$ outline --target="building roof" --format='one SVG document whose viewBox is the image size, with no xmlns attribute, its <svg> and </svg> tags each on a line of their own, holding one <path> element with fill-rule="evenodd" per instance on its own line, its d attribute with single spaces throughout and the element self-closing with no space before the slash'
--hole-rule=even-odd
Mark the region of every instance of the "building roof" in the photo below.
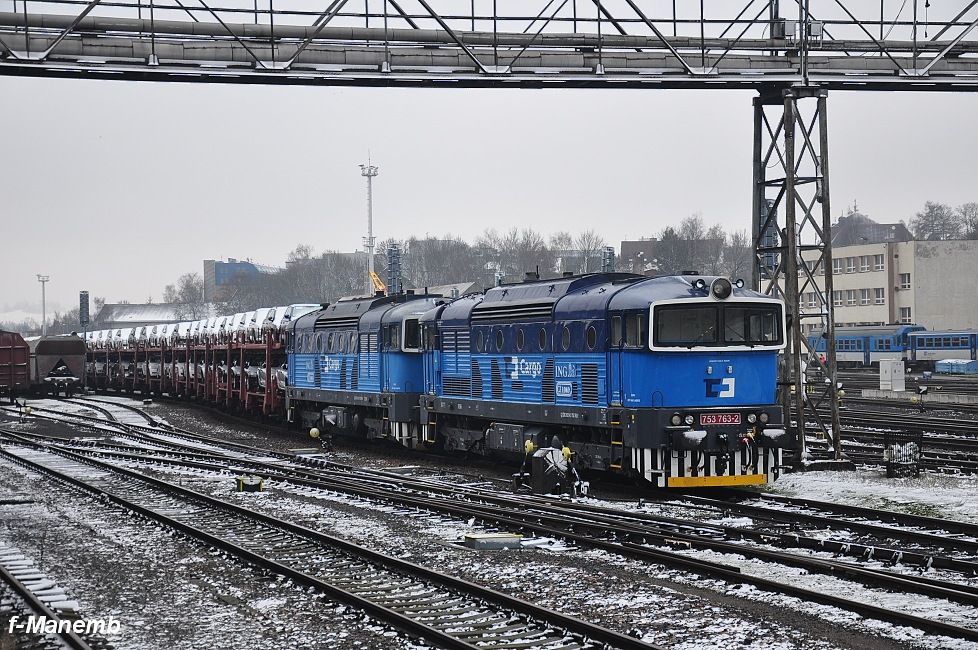
<svg viewBox="0 0 978 650">
<path fill-rule="evenodd" d="M 833 226 L 832 247 L 840 247 L 891 242 L 898 242 L 913 241 L 913 236 L 903 223 L 884 224 L 878 223 L 867 216 L 855 211 L 839 219 Z"/>
<path fill-rule="evenodd" d="M 482 284 L 476 281 L 466 282 L 426 287 L 428 294 L 444 296 L 448 298 L 454 298 L 475 293 L 480 293 L 483 289 Z"/>
</svg>

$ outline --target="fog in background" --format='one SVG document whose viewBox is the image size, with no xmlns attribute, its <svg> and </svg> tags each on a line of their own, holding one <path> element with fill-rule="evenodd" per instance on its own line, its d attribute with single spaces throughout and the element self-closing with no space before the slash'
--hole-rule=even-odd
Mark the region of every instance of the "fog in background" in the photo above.
<svg viewBox="0 0 978 650">
<path fill-rule="evenodd" d="M 319 87 L 277 87 L 0 78 L 2 237 L 0 312 L 40 312 L 40 288 L 34 274 L 48 273 L 48 314 L 75 306 L 81 288 L 112 301 L 161 301 L 163 287 L 188 270 L 200 272 L 202 259 L 235 257 L 278 266 L 298 243 L 344 252 L 360 248 L 365 229 L 365 186 L 358 167 L 370 155 L 381 171 L 374 184 L 375 232 L 378 240 L 450 233 L 472 241 L 487 228 L 532 227 L 541 232 L 595 230 L 610 243 L 651 235 L 691 214 L 731 231 L 750 228 L 752 93 L 743 91 L 358 89 Z M 833 92 L 828 100 L 833 214 L 858 201 L 860 211 L 879 221 L 909 220 L 929 199 L 955 205 L 978 199 L 977 95 Z"/>
</svg>

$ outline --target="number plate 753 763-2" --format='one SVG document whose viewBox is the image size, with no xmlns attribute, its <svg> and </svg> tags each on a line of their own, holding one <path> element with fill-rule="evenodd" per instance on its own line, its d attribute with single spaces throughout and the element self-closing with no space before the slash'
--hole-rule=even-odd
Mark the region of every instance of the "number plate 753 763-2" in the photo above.
<svg viewBox="0 0 978 650">
<path fill-rule="evenodd" d="M 709 413 L 709 414 L 700 414 L 700 422 L 701 426 L 716 425 L 737 425 L 741 424 L 741 415 L 738 413 Z"/>
</svg>

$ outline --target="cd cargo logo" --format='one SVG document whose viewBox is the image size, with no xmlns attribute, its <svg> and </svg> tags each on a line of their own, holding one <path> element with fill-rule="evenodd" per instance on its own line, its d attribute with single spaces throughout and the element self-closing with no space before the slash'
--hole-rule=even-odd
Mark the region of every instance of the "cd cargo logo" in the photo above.
<svg viewBox="0 0 978 650">
<path fill-rule="evenodd" d="M 706 391 L 706 397 L 711 398 L 733 398 L 735 395 L 735 378 L 731 377 L 720 379 L 715 379 L 709 378 L 705 379 Z"/>
</svg>

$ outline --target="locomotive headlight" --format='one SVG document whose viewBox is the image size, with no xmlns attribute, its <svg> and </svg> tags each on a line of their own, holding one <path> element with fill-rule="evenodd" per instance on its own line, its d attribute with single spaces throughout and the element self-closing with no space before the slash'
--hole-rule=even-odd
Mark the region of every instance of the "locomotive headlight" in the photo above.
<svg viewBox="0 0 978 650">
<path fill-rule="evenodd" d="M 750 424 L 754 424 L 757 420 L 757 416 L 753 413 L 751 413 L 747 415 L 747 420 Z"/>
<path fill-rule="evenodd" d="M 687 425 L 691 425 L 694 423 L 694 419 L 693 415 L 686 415 L 684 419 L 685 424 Z"/>
<path fill-rule="evenodd" d="M 670 421 L 672 425 L 677 426 L 681 424 L 682 420 L 681 416 L 677 413 L 677 414 L 672 415 Z"/>
<path fill-rule="evenodd" d="M 769 416 L 767 412 L 762 412 L 759 417 L 759 419 L 762 424 L 766 424 L 769 420 Z"/>
<path fill-rule="evenodd" d="M 730 296 L 732 292 L 732 285 L 730 281 L 724 278 L 717 278 L 712 283 L 710 287 L 710 293 L 715 299 L 724 300 Z"/>
</svg>

